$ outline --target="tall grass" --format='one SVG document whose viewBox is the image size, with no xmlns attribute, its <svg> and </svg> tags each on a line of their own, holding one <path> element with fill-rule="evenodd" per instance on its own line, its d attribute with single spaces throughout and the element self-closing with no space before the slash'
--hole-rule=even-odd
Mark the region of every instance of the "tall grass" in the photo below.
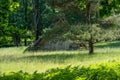
<svg viewBox="0 0 120 80">
<path fill-rule="evenodd" d="M 6 72 L 5 73 L 13 71 L 16 72 L 22 70 L 26 72 L 32 73 L 37 70 L 39 72 L 43 72 L 51 68 L 61 67 L 61 68 L 65 67 L 69 65 L 74 66 L 87 66 L 91 64 L 95 64 L 103 62 L 105 62 L 109 61 L 118 60 L 120 56 L 120 48 L 119 46 L 120 42 L 118 41 L 113 41 L 115 42 L 101 43 L 95 44 L 95 54 L 91 55 L 89 55 L 87 50 L 68 51 L 45 51 L 33 52 L 29 52 L 23 53 L 26 47 L 18 47 L 4 48 L 0 48 L 0 72 L 2 73 Z"/>
</svg>

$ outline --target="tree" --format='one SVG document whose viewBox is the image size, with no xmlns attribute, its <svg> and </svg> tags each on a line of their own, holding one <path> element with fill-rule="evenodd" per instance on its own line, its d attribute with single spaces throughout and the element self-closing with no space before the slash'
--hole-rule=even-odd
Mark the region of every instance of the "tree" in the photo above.
<svg viewBox="0 0 120 80">
<path fill-rule="evenodd" d="M 92 5 L 94 1 L 85 0 L 81 0 L 77 2 L 78 1 L 74 1 L 70 0 L 71 1 L 67 0 L 57 1 L 58 0 L 53 0 L 51 1 L 55 3 L 53 4 L 49 3 L 55 8 L 57 8 L 55 9 L 63 12 L 67 10 L 67 11 L 71 10 L 73 10 L 71 11 L 76 10 L 80 13 L 84 13 L 86 17 L 86 24 L 90 25 L 91 23 L 91 8 L 92 10 L 91 5 Z M 89 53 L 93 53 L 93 47 L 92 38 L 92 34 L 89 40 Z M 76 4 L 79 2 L 81 4 Z M 71 8 L 72 7 L 74 8 Z"/>
<path fill-rule="evenodd" d="M 90 32 L 94 30 L 92 30 L 92 26 L 90 25 L 94 24 L 98 24 L 99 18 L 103 18 L 107 16 L 110 16 L 111 15 L 113 11 L 117 11 L 119 8 L 120 2 L 117 0 L 73 0 L 75 1 L 71 0 L 61 0 L 63 1 L 52 0 L 51 3 L 50 2 L 50 0 L 48 0 L 48 1 L 53 8 L 54 6 L 55 10 L 57 10 L 61 12 L 72 10 L 72 11 L 75 10 L 80 11 L 78 12 L 84 14 L 84 15 L 86 19 L 85 25 L 88 25 L 89 27 L 89 33 L 88 35 L 90 36 L 88 41 L 89 47 L 89 54 L 95 53 L 94 52 L 94 44 L 93 46 L 94 42 L 94 39 L 93 32 Z M 74 8 L 71 8 L 72 7 Z"/>
<path fill-rule="evenodd" d="M 13 41 L 11 42 L 13 42 L 15 46 L 19 46 L 21 44 L 21 40 L 23 37 L 23 33 L 25 36 L 26 32 L 25 34 L 24 21 L 24 17 L 23 13 L 24 13 L 23 9 L 23 5 L 21 0 L 17 1 L 19 0 L 13 0 L 13 5 L 12 3 L 13 6 L 18 5 L 16 8 L 17 9 L 11 10 L 13 11 L 9 13 L 9 22 L 8 27 L 9 25 L 8 29 L 10 30 L 10 36 L 12 37 Z"/>
<path fill-rule="evenodd" d="M 32 0 L 33 10 L 33 22 L 35 37 L 35 39 L 33 44 L 32 47 L 35 48 L 37 47 L 39 42 L 41 41 L 41 37 L 40 37 L 42 33 L 43 32 L 41 32 L 43 27 L 42 20 L 42 15 L 45 8 L 44 4 L 45 6 L 45 1 L 43 0 Z"/>
<path fill-rule="evenodd" d="M 24 20 L 25 22 L 24 23 L 26 30 L 28 30 L 27 25 L 28 27 L 28 15 L 27 17 L 28 13 L 28 0 L 23 0 L 24 8 L 24 17 L 25 15 Z M 27 43 L 27 38 L 25 37 L 24 44 L 26 47 Z"/>
<path fill-rule="evenodd" d="M 89 41 L 91 38 L 91 34 L 93 36 L 92 39 L 93 41 L 92 42 L 93 44 L 97 42 L 102 41 L 104 39 L 103 35 L 105 35 L 105 34 L 102 28 L 100 28 L 98 24 L 94 24 L 90 25 L 86 24 L 79 24 L 71 26 L 70 30 L 63 36 L 68 39 L 73 43 L 79 46 L 80 47 L 86 47 L 84 48 L 89 49 Z"/>
<path fill-rule="evenodd" d="M 93 0 L 77 0 L 75 1 L 79 2 L 79 7 L 81 10 L 85 10 L 86 20 L 86 24 L 90 25 L 91 23 L 91 15 L 93 11 L 98 14 L 95 15 L 97 15 L 96 17 L 96 21 L 98 17 L 99 19 L 99 16 L 102 17 L 111 15 L 113 9 L 114 10 L 118 10 L 119 8 L 120 2 L 117 0 L 95 0 L 97 1 Z M 89 36 L 90 34 L 89 45 L 89 52 L 90 54 L 94 53 L 93 38 L 93 36 L 90 32 Z M 94 5 L 96 6 L 93 6 Z"/>
<path fill-rule="evenodd" d="M 0 44 L 8 43 L 7 42 L 7 38 L 6 35 L 7 37 L 6 29 L 7 31 L 8 22 L 8 18 L 11 4 L 10 0 L 0 0 Z M 3 6 L 3 4 L 4 4 L 4 5 Z"/>
<path fill-rule="evenodd" d="M 24 0 L 14 0 L 14 5 L 18 4 L 19 6 L 11 12 L 9 14 L 9 27 L 7 28 L 10 28 L 10 33 L 11 35 L 9 36 L 13 37 L 13 41 L 16 46 L 17 44 L 16 45 L 17 41 L 20 46 L 24 39 L 24 43 L 25 47 L 27 44 L 28 46 L 27 39 L 33 40 L 31 38 L 33 37 L 33 33 L 32 35 L 33 31 L 32 27 L 33 29 L 32 24 L 32 9 L 31 0 L 30 1 Z"/>
</svg>

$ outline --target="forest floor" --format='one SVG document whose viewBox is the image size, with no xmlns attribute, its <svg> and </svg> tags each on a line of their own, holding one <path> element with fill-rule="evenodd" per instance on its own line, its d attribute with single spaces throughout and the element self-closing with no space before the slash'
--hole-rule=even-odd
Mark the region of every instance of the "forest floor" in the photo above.
<svg viewBox="0 0 120 80">
<path fill-rule="evenodd" d="M 13 71 L 13 72 L 17 72 L 21 70 L 25 72 L 33 73 L 34 71 L 43 72 L 49 69 L 58 67 L 63 68 L 70 65 L 73 66 L 87 66 L 91 64 L 96 64 L 104 62 L 119 60 L 120 56 L 120 41 L 113 41 L 111 42 L 104 42 L 95 44 L 95 53 L 93 55 L 89 55 L 88 52 L 88 50 L 84 50 L 70 51 L 45 51 L 33 52 L 29 52 L 23 53 L 26 48 L 27 47 L 16 47 L 4 48 L 0 48 L 0 73 L 7 73 Z"/>
</svg>

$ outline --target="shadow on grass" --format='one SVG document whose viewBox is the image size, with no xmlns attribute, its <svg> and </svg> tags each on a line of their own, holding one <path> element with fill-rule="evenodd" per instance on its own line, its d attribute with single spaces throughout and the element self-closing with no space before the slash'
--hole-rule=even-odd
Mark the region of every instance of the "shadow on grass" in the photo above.
<svg viewBox="0 0 120 80">
<path fill-rule="evenodd" d="M 105 42 L 100 44 L 100 43 L 94 47 L 98 48 L 103 48 L 107 47 L 112 48 L 120 48 L 120 41 L 115 41 L 111 42 Z"/>
<path fill-rule="evenodd" d="M 43 55 L 35 55 L 23 57 L 21 59 L 25 60 L 36 61 L 36 60 L 42 62 L 46 62 L 57 63 L 61 64 L 59 63 L 65 63 L 67 60 L 68 62 L 73 60 L 74 61 L 75 60 L 79 62 L 80 61 L 90 60 L 97 54 L 92 55 L 86 54 L 88 53 L 84 53 L 80 54 L 82 53 L 78 53 L 76 54 L 57 54 Z"/>
<path fill-rule="evenodd" d="M 30 55 L 16 58 L 14 57 L 9 56 L 7 57 L 3 57 L 5 56 L 1 57 L 0 58 L 1 58 L 0 61 L 1 62 L 5 61 L 6 62 L 19 62 L 17 61 L 26 62 L 43 62 L 43 63 L 47 62 L 50 63 L 48 62 L 53 63 L 57 63 L 61 64 L 66 62 L 67 60 L 68 62 L 73 60 L 74 61 L 75 60 L 79 62 L 79 61 L 83 61 L 90 60 L 94 57 L 95 57 L 96 54 L 92 55 L 90 55 L 86 53 L 80 53 L 72 54 L 74 53 L 68 54 L 63 53 L 61 54 L 53 54 L 39 55 Z"/>
<path fill-rule="evenodd" d="M 18 58 L 13 55 L 6 55 L 4 56 L 0 56 L 0 62 L 13 62 L 11 61 L 15 62 L 18 61 Z"/>
</svg>

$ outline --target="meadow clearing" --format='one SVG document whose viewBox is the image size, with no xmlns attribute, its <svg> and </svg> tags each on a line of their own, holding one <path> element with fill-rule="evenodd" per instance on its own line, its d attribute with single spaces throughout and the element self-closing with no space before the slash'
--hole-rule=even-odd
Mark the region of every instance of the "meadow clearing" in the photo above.
<svg viewBox="0 0 120 80">
<path fill-rule="evenodd" d="M 120 56 L 120 41 L 114 41 L 110 42 L 103 42 L 95 44 L 95 53 L 93 55 L 89 55 L 88 52 L 88 50 L 82 49 L 84 50 L 70 51 L 44 51 L 32 52 L 28 52 L 24 53 L 24 50 L 27 48 L 23 46 L 21 47 L 14 47 L 4 48 L 0 48 L 0 73 L 8 73 L 14 71 L 12 72 L 17 72 L 21 70 L 25 72 L 32 73 L 35 71 L 42 72 L 44 72 L 49 69 L 59 67 L 59 68 L 63 68 L 70 65 L 73 66 L 87 66 L 91 64 L 98 64 L 104 62 L 112 61 L 116 60 L 115 61 L 119 60 Z"/>
</svg>

